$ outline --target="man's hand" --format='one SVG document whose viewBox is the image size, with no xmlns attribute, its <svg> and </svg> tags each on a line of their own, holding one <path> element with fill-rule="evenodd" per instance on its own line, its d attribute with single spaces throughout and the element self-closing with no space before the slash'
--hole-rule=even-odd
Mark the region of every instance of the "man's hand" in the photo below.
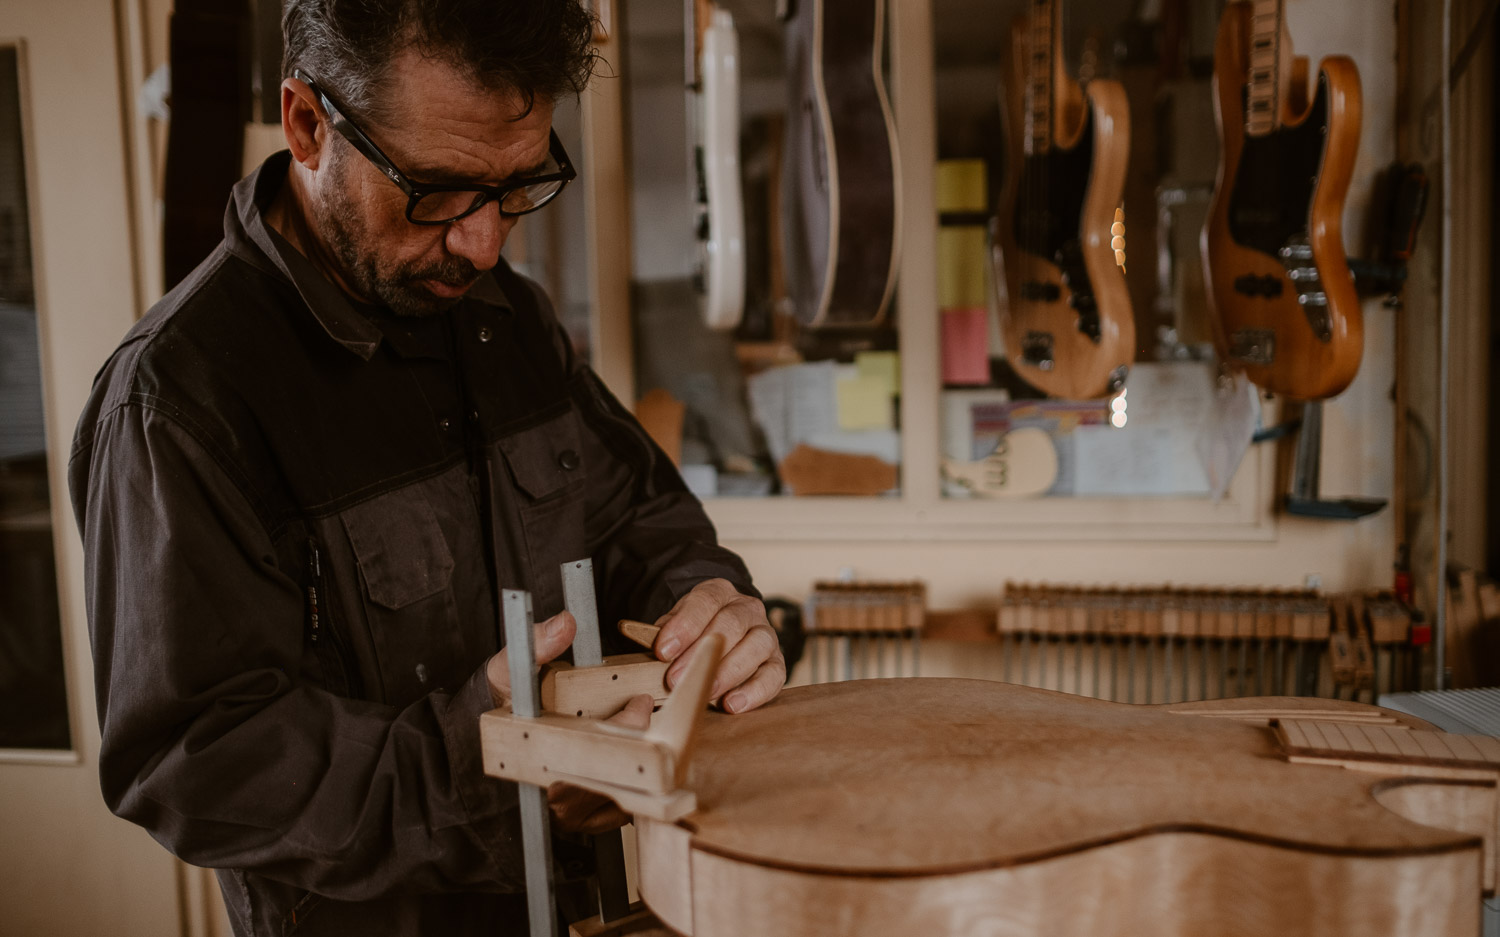
<svg viewBox="0 0 1500 937">
<path fill-rule="evenodd" d="M 763 603 L 738 592 L 727 580 L 715 579 L 700 583 L 655 623 L 661 627 L 653 649 L 659 659 L 673 662 L 665 677 L 669 690 L 681 679 L 700 637 L 710 632 L 723 635 L 726 649 L 709 696 L 721 699 L 724 710 L 736 714 L 756 708 L 774 698 L 786 681 L 786 667 L 777 635 L 769 623 Z"/>
<path fill-rule="evenodd" d="M 600 833 L 617 828 L 630 821 L 630 816 L 604 796 L 559 781 L 548 788 L 549 809 L 561 828 L 571 832 Z M 571 645 L 576 631 L 576 623 L 569 612 L 564 611 L 549 619 L 533 625 L 536 662 L 540 665 L 555 659 Z M 497 708 L 510 705 L 511 691 L 507 651 L 503 650 L 487 661 L 486 669 L 492 700 Z M 654 704 L 652 697 L 644 694 L 632 698 L 621 711 L 605 722 L 643 731 L 648 727 Z"/>
<path fill-rule="evenodd" d="M 566 831 L 597 834 L 618 828 L 631 820 L 631 815 L 622 810 L 612 801 L 599 794 L 558 781 L 548 788 L 548 800 L 551 814 L 560 827 Z M 604 721 L 631 729 L 646 730 L 655 703 L 650 695 L 642 694 L 632 698 L 620 712 Z"/>
<path fill-rule="evenodd" d="M 545 621 L 533 624 L 536 661 L 538 665 L 552 661 L 571 646 L 576 630 L 576 623 L 570 613 L 563 611 Z M 511 697 L 510 675 L 508 660 L 508 650 L 502 650 L 487 661 L 486 669 L 492 700 L 496 707 L 509 706 Z"/>
</svg>

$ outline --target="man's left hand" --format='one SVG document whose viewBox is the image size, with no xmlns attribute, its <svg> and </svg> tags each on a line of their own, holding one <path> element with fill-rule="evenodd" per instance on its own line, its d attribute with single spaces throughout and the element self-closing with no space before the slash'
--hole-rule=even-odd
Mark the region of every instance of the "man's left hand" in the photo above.
<svg viewBox="0 0 1500 937">
<path fill-rule="evenodd" d="M 701 636 L 712 632 L 723 636 L 726 648 L 709 696 L 722 699 L 723 710 L 736 714 L 756 708 L 773 699 L 786 682 L 786 667 L 778 638 L 760 600 L 741 594 L 724 578 L 701 582 L 655 623 L 661 627 L 653 649 L 659 659 L 672 662 L 665 679 L 669 689 L 675 686 L 684 673 Z"/>
</svg>

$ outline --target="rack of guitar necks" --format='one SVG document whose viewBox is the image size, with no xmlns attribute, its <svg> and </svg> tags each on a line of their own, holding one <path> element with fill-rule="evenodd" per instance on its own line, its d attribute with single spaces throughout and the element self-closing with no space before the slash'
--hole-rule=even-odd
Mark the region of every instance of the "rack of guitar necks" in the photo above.
<svg viewBox="0 0 1500 937">
<path fill-rule="evenodd" d="M 922 640 L 942 640 L 952 634 L 951 622 L 959 617 L 977 626 L 964 640 L 982 639 L 987 616 L 989 640 L 1000 646 L 994 679 L 1131 702 L 1167 702 L 1218 697 L 1275 694 L 1358 698 L 1416 686 L 1427 629 L 1413 627 L 1410 611 L 1388 593 L 1326 594 L 1305 590 L 1155 587 L 1151 588 L 1090 587 L 1006 582 L 993 612 L 928 612 L 925 589 L 921 582 L 817 582 L 804 605 L 808 679 L 815 682 L 918 674 Z"/>
</svg>

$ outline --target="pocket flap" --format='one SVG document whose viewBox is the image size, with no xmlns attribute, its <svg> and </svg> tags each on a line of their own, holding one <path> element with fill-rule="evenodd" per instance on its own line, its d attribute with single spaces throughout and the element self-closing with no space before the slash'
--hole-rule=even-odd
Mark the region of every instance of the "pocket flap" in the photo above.
<svg viewBox="0 0 1500 937">
<path fill-rule="evenodd" d="M 453 557 L 431 504 L 420 491 L 404 489 L 381 496 L 346 510 L 340 517 L 352 545 L 370 600 L 388 609 L 398 609 L 447 589 L 454 566 Z"/>
<path fill-rule="evenodd" d="M 582 464 L 582 448 L 576 414 L 570 409 L 560 415 L 535 426 L 499 439 L 499 445 L 515 482 L 526 494 L 535 499 L 545 498 L 584 476 Z"/>
</svg>

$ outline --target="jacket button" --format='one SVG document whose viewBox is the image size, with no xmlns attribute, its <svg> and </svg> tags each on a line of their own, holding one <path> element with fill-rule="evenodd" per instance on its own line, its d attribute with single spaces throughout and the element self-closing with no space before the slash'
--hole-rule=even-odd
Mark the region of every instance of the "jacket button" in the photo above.
<svg viewBox="0 0 1500 937">
<path fill-rule="evenodd" d="M 489 342 L 493 336 L 493 331 L 487 326 L 483 326 L 478 329 L 477 336 L 480 342 Z"/>
<path fill-rule="evenodd" d="M 444 433 L 451 431 L 452 427 L 452 420 L 448 418 L 439 419 L 438 426 Z"/>
<path fill-rule="evenodd" d="M 558 458 L 558 464 L 565 470 L 571 471 L 579 467 L 580 461 L 578 454 L 574 451 L 570 449 L 562 452 Z"/>
</svg>

